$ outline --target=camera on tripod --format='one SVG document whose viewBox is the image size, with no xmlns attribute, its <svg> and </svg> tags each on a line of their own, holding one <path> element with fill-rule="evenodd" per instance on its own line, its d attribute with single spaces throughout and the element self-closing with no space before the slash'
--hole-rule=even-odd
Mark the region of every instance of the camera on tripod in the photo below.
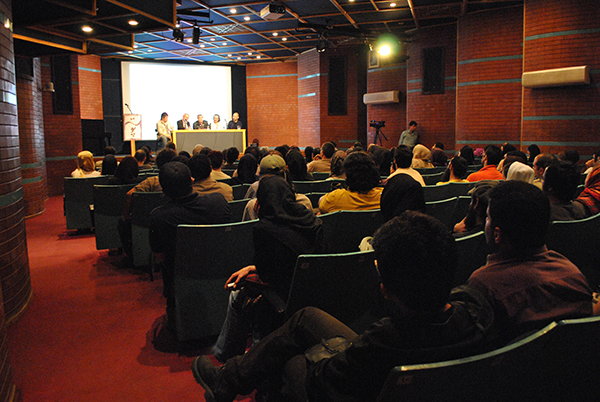
<svg viewBox="0 0 600 402">
<path fill-rule="evenodd" d="M 385 121 L 377 121 L 373 120 L 370 122 L 370 126 L 375 128 L 378 129 L 385 127 Z"/>
</svg>

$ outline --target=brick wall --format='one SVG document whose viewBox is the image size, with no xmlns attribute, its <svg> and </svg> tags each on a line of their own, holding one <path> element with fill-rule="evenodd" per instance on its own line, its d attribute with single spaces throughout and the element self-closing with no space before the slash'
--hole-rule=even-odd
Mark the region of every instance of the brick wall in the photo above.
<svg viewBox="0 0 600 402">
<path fill-rule="evenodd" d="M 34 57 L 33 61 L 34 69 L 34 80 L 17 77 L 17 91 L 19 138 L 24 203 L 26 216 L 31 216 L 45 211 L 45 201 L 48 197 L 47 193 L 43 117 L 42 107 L 41 74 L 40 60 Z"/>
<path fill-rule="evenodd" d="M 521 139 L 521 89 L 522 57 L 522 35 L 523 17 L 522 6 L 472 14 L 460 19 L 458 25 L 458 38 L 456 128 L 458 149 L 466 144 L 474 148 L 493 143 L 498 144 L 509 142 L 519 147 Z"/>
<path fill-rule="evenodd" d="M 452 24 L 444 26 L 420 29 L 415 35 L 408 49 L 409 58 L 407 62 L 407 105 L 405 125 L 407 121 L 416 120 L 418 124 L 419 141 L 429 148 L 437 141 L 444 143 L 446 150 L 452 150 L 455 142 L 456 96 L 456 25 Z M 423 70 L 423 48 L 443 47 L 445 51 L 445 93 L 426 95 L 421 94 Z"/>
<path fill-rule="evenodd" d="M 321 108 L 323 107 L 321 101 L 321 59 L 320 54 L 314 48 L 298 56 L 298 79 L 297 90 L 298 126 L 299 131 L 298 146 L 320 146 L 322 142 L 320 129 L 321 123 Z"/>
<path fill-rule="evenodd" d="M 15 391 L 6 338 L 7 334 L 6 329 L 7 324 L 19 317 L 28 304 L 32 295 L 29 268 L 24 218 L 24 206 L 19 153 L 19 145 L 17 95 L 12 32 L 3 23 L 0 27 L 0 79 L 1 104 L 0 113 L 0 362 L 0 401 L 6 402 L 15 400 Z M 0 12 L 12 21 L 11 0 L 0 0 Z"/>
<path fill-rule="evenodd" d="M 77 57 L 78 63 L 79 79 L 80 119 L 90 119 L 103 120 L 102 90 L 101 63 L 100 57 L 92 55 L 80 56 Z"/>
<path fill-rule="evenodd" d="M 523 87 L 523 146 L 536 142 L 544 152 L 557 153 L 565 149 L 576 149 L 582 155 L 591 155 L 600 145 L 600 54 L 599 50 L 600 36 L 600 8 L 596 0 L 575 0 L 567 2 L 556 0 L 539 1 L 525 0 L 524 57 L 524 72 L 585 65 L 590 66 L 592 79 L 591 85 L 528 89 Z"/>
<path fill-rule="evenodd" d="M 63 178 L 69 176 L 76 167 L 76 156 L 82 149 L 81 119 L 80 112 L 78 56 L 74 55 L 71 58 L 71 74 L 73 97 L 73 115 L 53 114 L 52 98 L 53 92 L 42 92 L 44 122 L 46 163 L 48 186 L 48 192 L 50 196 L 63 194 Z M 49 56 L 41 58 L 42 83 L 51 82 L 51 64 Z"/>
<path fill-rule="evenodd" d="M 289 145 L 298 144 L 298 81 L 297 64 L 292 62 L 282 63 L 271 63 L 249 64 L 246 69 L 247 80 L 248 130 L 251 134 L 248 142 L 257 137 L 262 145 L 274 147 L 285 143 Z"/>
</svg>

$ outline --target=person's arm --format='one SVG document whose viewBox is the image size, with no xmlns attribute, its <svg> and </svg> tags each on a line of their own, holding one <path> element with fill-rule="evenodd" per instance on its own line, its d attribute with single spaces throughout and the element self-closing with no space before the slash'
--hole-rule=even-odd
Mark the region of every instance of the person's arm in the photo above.
<svg viewBox="0 0 600 402">
<path fill-rule="evenodd" d="M 239 282 L 245 278 L 248 275 L 252 273 L 256 273 L 256 266 L 252 265 L 245 267 L 234 273 L 230 276 L 226 282 L 225 286 L 225 290 L 235 290 L 239 287 Z"/>
</svg>

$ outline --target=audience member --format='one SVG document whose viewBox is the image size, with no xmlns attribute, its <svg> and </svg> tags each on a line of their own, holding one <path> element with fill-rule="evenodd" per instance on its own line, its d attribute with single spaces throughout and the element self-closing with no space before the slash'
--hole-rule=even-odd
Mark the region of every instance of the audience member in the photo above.
<svg viewBox="0 0 600 402">
<path fill-rule="evenodd" d="M 459 152 L 458 156 L 463 157 L 468 163 L 468 165 L 472 165 L 475 164 L 475 156 L 473 148 L 467 145 L 464 145 Z"/>
<path fill-rule="evenodd" d="M 200 154 L 204 147 L 202 144 L 196 144 L 192 152 L 192 156 L 195 155 Z"/>
<path fill-rule="evenodd" d="M 366 152 L 354 152 L 347 156 L 343 163 L 343 167 L 346 174 L 346 183 L 349 189 L 337 189 L 323 196 L 319 202 L 319 210 L 323 213 L 332 212 L 338 210 L 361 210 L 376 209 L 380 207 L 380 202 L 382 187 L 376 187 L 380 181 L 380 176 L 371 157 Z"/>
<path fill-rule="evenodd" d="M 503 177 L 506 177 L 508 173 L 508 168 L 510 164 L 516 161 L 520 162 L 523 164 L 527 164 L 527 157 L 525 153 L 518 150 L 514 150 L 507 153 L 497 166 L 497 170 L 502 173 Z"/>
<path fill-rule="evenodd" d="M 139 192 L 158 192 L 162 191 L 159 180 L 158 176 L 150 176 L 127 193 L 129 197 L 134 191 Z M 165 148 L 158 153 L 156 160 L 157 168 L 159 169 L 178 155 L 170 148 Z"/>
<path fill-rule="evenodd" d="M 307 165 L 307 172 L 331 172 L 330 160 L 336 150 L 335 146 L 331 142 L 327 142 L 322 145 L 322 149 L 320 155 L 320 159 L 314 160 Z"/>
<path fill-rule="evenodd" d="M 191 156 L 188 151 L 183 150 L 178 153 L 178 156 L 183 156 L 189 159 L 191 158 Z"/>
<path fill-rule="evenodd" d="M 539 329 L 552 322 L 567 318 L 589 317 L 592 313 L 592 292 L 584 276 L 574 264 L 557 252 L 549 251 L 544 244 L 550 221 L 550 204 L 547 197 L 535 186 L 519 181 L 507 181 L 499 184 L 488 192 L 489 200 L 485 230 L 487 243 L 496 248 L 498 252 L 488 256 L 487 264 L 473 273 L 466 284 L 481 292 L 489 301 L 495 312 L 494 324 L 501 340 L 505 342 L 530 331 Z"/>
<path fill-rule="evenodd" d="M 181 154 L 178 154 L 171 160 L 174 161 L 180 162 L 187 165 L 190 159 L 190 158 L 185 155 Z"/>
<path fill-rule="evenodd" d="M 118 164 L 116 157 L 112 154 L 107 154 L 104 158 L 102 162 L 101 169 L 101 175 L 114 175 L 115 172 Z"/>
<path fill-rule="evenodd" d="M 189 160 L 188 164 L 191 174 L 194 179 L 193 187 L 193 191 L 203 196 L 207 194 L 218 193 L 222 195 L 227 201 L 233 201 L 233 192 L 231 186 L 225 183 L 216 181 L 211 175 L 212 174 L 211 161 L 208 156 L 200 154 L 199 155 L 195 155 Z"/>
<path fill-rule="evenodd" d="M 207 156 L 211 163 L 212 171 L 210 175 L 212 179 L 217 180 L 223 180 L 230 179 L 232 177 L 222 172 L 223 160 L 224 160 L 223 153 L 219 151 L 211 151 Z"/>
<path fill-rule="evenodd" d="M 146 151 L 142 149 L 139 149 L 135 152 L 134 157 L 137 162 L 139 171 L 140 170 L 152 170 L 153 166 L 148 163 L 147 160 L 147 155 Z"/>
<path fill-rule="evenodd" d="M 138 161 L 134 157 L 130 156 L 125 156 L 118 165 L 112 178 L 110 178 L 107 184 L 112 185 L 117 185 L 136 184 L 141 182 L 142 178 L 138 177 L 139 171 Z"/>
<path fill-rule="evenodd" d="M 312 162 L 313 158 L 313 147 L 311 146 L 306 146 L 304 151 L 306 163 L 308 164 L 308 163 Z"/>
<path fill-rule="evenodd" d="M 239 156 L 239 151 L 236 147 L 232 147 L 227 149 L 227 151 L 224 156 L 225 156 L 225 158 L 226 164 L 222 167 L 225 169 L 236 169 L 235 163 L 237 160 Z"/>
<path fill-rule="evenodd" d="M 412 160 L 413 156 L 411 148 L 403 145 L 398 147 L 395 152 L 391 175 L 388 177 L 388 181 L 394 176 L 400 174 L 406 174 L 410 176 L 419 183 L 423 186 L 425 186 L 424 180 L 421 174 L 417 171 L 411 167 Z"/>
<path fill-rule="evenodd" d="M 511 144 L 507 142 L 503 144 L 502 144 L 501 148 L 502 156 L 503 157 L 510 152 L 515 151 L 518 149 Z"/>
<path fill-rule="evenodd" d="M 575 201 L 577 201 L 583 204 L 586 210 L 586 217 L 592 216 L 600 213 L 600 166 L 597 166 L 589 173 L 585 181 L 585 188 Z"/>
<path fill-rule="evenodd" d="M 435 142 L 432 148 L 432 152 L 434 149 L 438 149 L 443 151 L 445 148 L 444 144 L 441 142 Z"/>
<path fill-rule="evenodd" d="M 484 152 L 482 159 L 483 167 L 477 172 L 471 173 L 467 178 L 468 182 L 473 182 L 483 180 L 502 180 L 503 178 L 502 174 L 497 170 L 497 166 L 500 162 L 502 157 L 502 153 L 499 147 L 493 145 L 489 145 L 485 147 Z"/>
<path fill-rule="evenodd" d="M 283 145 L 278 146 L 273 149 L 279 153 L 279 154 L 286 162 L 287 164 L 287 158 L 286 160 L 287 154 L 291 148 L 286 144 Z"/>
<path fill-rule="evenodd" d="M 307 171 L 307 164 L 305 158 L 297 148 L 293 148 L 289 150 L 285 159 L 287 163 L 288 168 L 292 181 L 309 181 L 314 180 L 313 176 Z"/>
<path fill-rule="evenodd" d="M 550 202 L 551 208 L 551 221 L 568 221 L 582 219 L 586 216 L 586 212 L 582 203 L 573 201 L 579 182 L 580 174 L 577 167 L 573 163 L 562 161 L 557 161 L 546 168 L 544 175 L 543 190 Z"/>
<path fill-rule="evenodd" d="M 110 146 L 106 146 L 104 149 L 103 154 L 106 158 L 107 155 L 112 155 L 114 158 L 116 154 L 116 150 L 114 147 Z M 103 160 L 100 160 L 95 162 L 95 169 L 99 171 L 101 171 L 102 170 Z"/>
<path fill-rule="evenodd" d="M 533 165 L 533 169 L 535 174 L 535 178 L 533 184 L 537 187 L 541 189 L 543 188 L 543 178 L 545 169 L 552 163 L 558 160 L 554 155 L 546 153 L 538 155 L 534 158 Z"/>
<path fill-rule="evenodd" d="M 370 155 L 374 162 L 381 177 L 386 177 L 390 175 L 391 166 L 393 159 L 393 153 L 389 150 L 380 146 L 373 144 L 373 147 L 370 146 L 368 154 Z M 352 152 L 359 151 L 363 148 L 355 146 Z"/>
<path fill-rule="evenodd" d="M 453 229 L 453 236 L 456 238 L 463 237 L 483 231 L 485 227 L 487 213 L 488 201 L 487 193 L 499 182 L 496 181 L 481 181 L 476 183 L 474 188 L 468 191 L 471 198 L 470 205 L 469 203 L 467 214 L 463 220 L 455 225 Z"/>
<path fill-rule="evenodd" d="M 443 150 L 438 148 L 434 148 L 431 152 L 431 162 L 434 167 L 443 167 L 447 166 L 448 158 L 446 154 Z"/>
<path fill-rule="evenodd" d="M 596 150 L 593 154 L 591 159 L 590 159 L 585 163 L 586 169 L 584 173 L 587 175 L 596 167 L 600 165 L 600 150 Z"/>
<path fill-rule="evenodd" d="M 159 179 L 163 193 L 171 199 L 164 205 L 157 207 L 150 213 L 149 234 L 150 246 L 158 261 L 162 263 L 163 293 L 167 300 L 167 327 L 171 332 L 176 333 L 175 317 L 174 272 L 177 232 L 177 225 L 182 224 L 223 224 L 231 221 L 231 212 L 226 200 L 221 194 L 217 193 L 208 194 L 201 196 L 194 192 L 192 186 L 192 178 L 190 170 L 187 166 L 179 162 L 168 162 L 160 168 Z"/>
<path fill-rule="evenodd" d="M 579 152 L 576 150 L 566 150 L 564 151 L 559 153 L 558 158 L 565 161 L 572 162 L 573 164 L 577 164 L 579 162 L 580 158 Z"/>
<path fill-rule="evenodd" d="M 254 253 L 254 264 L 243 268 L 230 276 L 225 285 L 225 290 L 233 290 L 230 296 L 227 317 L 213 350 L 216 358 L 223 362 L 230 358 L 244 353 L 249 332 L 255 327 L 261 333 L 255 333 L 255 339 L 265 336 L 282 323 L 276 308 L 268 300 L 286 300 L 288 295 L 297 257 L 302 254 L 312 254 L 325 251 L 322 230 L 322 221 L 304 206 L 298 203 L 288 183 L 282 177 L 271 175 L 261 179 L 256 199 L 259 221 L 253 229 Z M 254 313 L 261 312 L 252 316 L 247 306 L 250 301 Z M 258 294 L 265 295 L 259 302 Z M 251 320 L 253 325 L 248 325 Z"/>
<path fill-rule="evenodd" d="M 251 154 L 245 154 L 240 158 L 237 169 L 233 175 L 233 180 L 234 184 L 249 184 L 254 183 L 257 179 L 257 175 L 258 163 L 256 158 Z"/>
<path fill-rule="evenodd" d="M 459 156 L 455 156 L 450 162 L 444 176 L 448 177 L 442 177 L 442 181 L 435 183 L 438 185 L 445 184 L 449 182 L 465 183 L 469 181 L 464 178 L 467 176 L 468 165 L 467 160 Z"/>
<path fill-rule="evenodd" d="M 238 394 L 248 394 L 267 382 L 269 400 L 333 402 L 331 401 L 375 401 L 391 369 L 396 366 L 448 360 L 475 354 L 482 350 L 493 316 L 490 306 L 478 293 L 465 287 L 450 291 L 457 262 L 457 253 L 454 241 L 443 224 L 426 215 L 414 212 L 408 212 L 384 225 L 374 236 L 373 243 L 383 293 L 393 306 L 391 316 L 380 320 L 359 336 L 339 321 L 322 311 L 312 307 L 302 309 L 283 325 L 245 353 L 229 360 L 221 367 L 215 366 L 207 356 L 199 356 L 193 360 L 192 369 L 196 381 L 204 388 L 206 401 L 233 401 Z M 329 359 L 307 359 L 306 351 L 328 343 L 327 339 L 342 345 Z"/>
<path fill-rule="evenodd" d="M 413 157 L 411 167 L 414 168 L 430 168 L 434 166 L 430 163 L 431 156 L 431 152 L 424 145 L 418 144 L 413 147 Z"/>
<path fill-rule="evenodd" d="M 532 144 L 527 147 L 528 154 L 529 152 L 528 160 L 528 164 L 533 164 L 534 161 L 537 156 L 541 154 L 541 150 L 536 144 Z"/>
<path fill-rule="evenodd" d="M 343 165 L 344 161 L 347 156 L 345 151 L 336 151 L 331 159 L 331 171 L 330 175 L 328 179 L 341 179 L 346 180 L 346 174 L 344 170 Z"/>
<path fill-rule="evenodd" d="M 535 178 L 535 174 L 532 168 L 527 165 L 523 163 L 518 161 L 514 161 L 506 167 L 506 180 L 516 180 L 525 182 L 531 184 L 533 184 Z"/>
<path fill-rule="evenodd" d="M 77 158 L 77 168 L 71 173 L 71 177 L 80 178 L 89 177 L 100 176 L 100 172 L 95 170 L 95 165 L 93 155 L 90 151 L 85 150 L 78 153 Z"/>
<path fill-rule="evenodd" d="M 409 210 L 425 212 L 425 207 L 424 190 L 420 183 L 415 180 L 410 176 L 406 174 L 399 174 L 389 179 L 381 195 L 380 205 L 381 213 L 384 219 L 388 221 L 397 216 L 400 216 L 404 211 Z"/>
<path fill-rule="evenodd" d="M 139 148 L 143 150 L 146 152 L 146 163 L 150 163 L 149 164 L 154 166 L 155 164 L 155 160 L 153 159 L 152 152 L 151 148 L 147 145 L 145 145 Z"/>
</svg>

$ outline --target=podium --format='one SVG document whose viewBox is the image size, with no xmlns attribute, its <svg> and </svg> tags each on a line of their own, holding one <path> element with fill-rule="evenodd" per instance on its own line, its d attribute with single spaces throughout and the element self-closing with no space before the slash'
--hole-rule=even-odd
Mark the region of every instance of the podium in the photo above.
<svg viewBox="0 0 600 402">
<path fill-rule="evenodd" d="M 135 144 L 135 140 L 142 140 L 142 133 L 141 114 L 123 114 L 123 142 L 127 141 L 131 141 L 131 155 L 134 156 L 136 149 Z"/>
<path fill-rule="evenodd" d="M 221 151 L 228 148 L 236 147 L 242 154 L 247 146 L 246 129 L 235 129 L 233 130 L 175 130 L 173 134 L 173 141 L 176 145 L 178 151 L 188 151 L 191 155 L 195 145 L 200 144 L 211 149 Z"/>
</svg>

